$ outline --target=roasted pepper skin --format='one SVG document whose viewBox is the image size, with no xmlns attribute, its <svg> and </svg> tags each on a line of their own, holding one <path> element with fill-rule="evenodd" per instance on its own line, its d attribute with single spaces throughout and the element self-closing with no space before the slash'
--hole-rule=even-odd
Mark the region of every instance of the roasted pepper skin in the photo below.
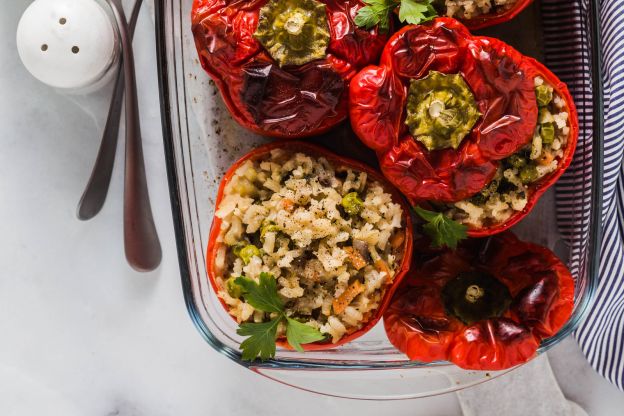
<svg viewBox="0 0 624 416">
<path fill-rule="evenodd" d="M 215 205 L 217 208 L 224 197 L 225 188 L 238 168 L 247 161 L 264 157 L 274 149 L 282 149 L 325 158 L 334 166 L 344 166 L 366 173 L 369 178 L 381 184 L 386 192 L 390 193 L 395 201 L 400 204 L 404 213 L 405 237 L 401 245 L 403 257 L 391 284 L 387 286 L 379 307 L 375 313 L 362 328 L 344 336 L 339 342 L 335 343 L 324 341 L 301 345 L 307 351 L 312 351 L 330 349 L 354 340 L 368 331 L 380 320 L 389 304 L 394 292 L 408 271 L 411 263 L 413 240 L 413 229 L 409 206 L 400 192 L 395 188 L 378 172 L 364 163 L 339 156 L 321 147 L 300 141 L 280 141 L 261 146 L 248 153 L 232 165 L 222 178 L 217 194 Z M 207 274 L 212 288 L 217 294 L 218 288 L 216 280 L 217 272 L 215 264 L 218 250 L 224 243 L 218 241 L 222 220 L 214 215 L 207 246 L 206 262 Z M 284 348 L 291 349 L 286 340 L 277 339 L 277 345 Z M 219 299 L 224 308 L 229 310 L 226 304 L 220 297 Z"/>
<path fill-rule="evenodd" d="M 481 370 L 502 370 L 525 362 L 534 357 L 541 340 L 557 333 L 571 316 L 574 302 L 574 280 L 565 265 L 547 248 L 518 240 L 510 231 L 487 238 L 464 240 L 456 251 L 445 249 L 431 249 L 423 238 L 416 241 L 412 268 L 396 292 L 384 316 L 384 325 L 390 341 L 411 359 L 426 362 L 446 360 L 466 369 Z M 446 284 L 460 274 L 468 272 L 486 273 L 493 276 L 507 287 L 512 299 L 510 307 L 500 316 L 481 320 L 468 325 L 450 313 L 443 303 L 441 294 Z"/>
<path fill-rule="evenodd" d="M 348 112 L 348 84 L 353 75 L 362 67 L 377 60 L 389 35 L 378 33 L 377 29 L 365 30 L 356 26 L 353 20 L 362 5 L 358 0 L 339 1 L 333 0 L 318 0 L 326 5 L 327 19 L 331 36 L 326 57 L 298 66 L 287 66 L 280 68 L 254 36 L 258 23 L 260 9 L 268 0 L 194 0 L 192 12 L 192 29 L 201 64 L 215 82 L 232 117 L 241 125 L 258 134 L 287 139 L 306 137 L 323 133 L 345 119 Z"/>
<path fill-rule="evenodd" d="M 565 85 L 545 67 L 533 59 L 526 57 L 505 43 L 496 39 L 471 35 L 465 26 L 455 19 L 439 18 L 428 24 L 407 26 L 392 35 L 383 51 L 379 66 L 367 66 L 352 79 L 350 86 L 350 114 L 353 130 L 363 143 L 377 153 L 382 172 L 415 205 L 429 202 L 452 203 L 468 198 L 479 192 L 492 180 L 503 159 L 512 155 L 531 142 L 538 118 L 534 81 L 535 76 L 541 75 L 565 101 L 569 113 L 570 133 L 564 155 L 557 170 L 533 185 L 526 209 L 513 215 L 509 220 L 490 228 L 470 230 L 469 235 L 475 237 L 495 234 L 508 228 L 527 215 L 543 192 L 558 179 L 570 163 L 578 136 L 578 123 L 574 103 Z M 481 117 L 457 150 L 451 149 L 429 151 L 411 135 L 405 123 L 407 94 L 410 80 L 426 77 L 430 70 L 450 74 L 460 73 L 474 94 Z"/>
<path fill-rule="evenodd" d="M 499 13 L 493 13 L 482 15 L 472 19 L 462 21 L 471 31 L 481 29 L 510 21 L 531 4 L 534 0 L 518 0 L 510 9 Z"/>
</svg>

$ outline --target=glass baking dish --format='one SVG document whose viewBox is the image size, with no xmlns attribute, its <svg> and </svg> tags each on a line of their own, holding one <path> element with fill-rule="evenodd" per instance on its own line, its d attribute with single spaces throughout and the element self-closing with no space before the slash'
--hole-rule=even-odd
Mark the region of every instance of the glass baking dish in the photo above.
<svg viewBox="0 0 624 416">
<path fill-rule="evenodd" d="M 256 372 L 286 384 L 327 395 L 365 399 L 397 399 L 422 397 L 458 390 L 490 379 L 502 373 L 466 371 L 444 362 L 425 364 L 409 361 L 388 342 L 381 325 L 355 341 L 333 350 L 302 353 L 279 349 L 276 358 L 263 362 L 242 362 L 238 347 L 241 339 L 236 334 L 237 325 L 224 310 L 210 286 L 205 267 L 205 250 L 214 208 L 214 200 L 219 181 L 225 170 L 237 159 L 255 146 L 268 140 L 246 131 L 231 119 L 213 83 L 200 67 L 190 27 L 191 0 L 156 0 L 156 23 L 160 93 L 165 151 L 183 291 L 190 317 L 208 344 L 232 360 Z M 569 83 L 578 104 L 584 104 L 579 113 L 581 133 L 574 165 L 567 174 L 559 191 L 573 193 L 576 200 L 591 199 L 591 208 L 588 212 L 581 204 L 563 208 L 566 225 L 564 234 L 557 227 L 555 191 L 550 189 L 529 217 L 513 230 L 522 237 L 550 247 L 567 260 L 576 278 L 576 298 L 573 317 L 557 335 L 543 342 L 539 352 L 545 351 L 570 334 L 582 319 L 591 302 L 597 278 L 600 237 L 602 166 L 602 97 L 599 64 L 600 56 L 595 4 L 586 0 L 542 0 L 535 3 L 513 21 L 481 33 L 501 38 L 525 53 L 541 59 L 546 51 L 555 52 L 558 44 L 573 44 L 574 60 L 586 60 L 586 71 L 564 71 L 558 74 Z M 337 152 L 375 164 L 374 155 L 363 147 L 345 123 L 325 136 L 313 139 Z M 556 33 L 542 29 L 542 16 L 556 16 L 560 12 L 567 17 L 571 12 L 580 22 L 579 31 Z M 591 182 L 581 180 L 590 176 Z"/>
</svg>

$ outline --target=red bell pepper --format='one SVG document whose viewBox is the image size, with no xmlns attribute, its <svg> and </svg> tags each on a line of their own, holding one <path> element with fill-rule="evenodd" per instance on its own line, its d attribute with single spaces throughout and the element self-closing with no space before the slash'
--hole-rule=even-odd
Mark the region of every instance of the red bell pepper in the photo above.
<svg viewBox="0 0 624 416">
<path fill-rule="evenodd" d="M 298 138 L 319 134 L 328 130 L 347 117 L 348 105 L 348 84 L 353 75 L 362 67 L 378 59 L 388 35 L 378 33 L 377 29 L 365 30 L 355 26 L 353 19 L 362 5 L 358 0 L 291 0 L 287 1 L 269 0 L 194 0 L 192 12 L 192 28 L 201 64 L 215 82 L 233 118 L 243 126 L 259 134 L 281 138 Z M 317 21 L 297 13 L 297 6 L 308 7 L 312 11 L 324 6 L 326 11 L 315 14 Z"/>
<path fill-rule="evenodd" d="M 404 214 L 403 219 L 405 226 L 405 237 L 400 244 L 403 255 L 401 262 L 391 282 L 387 283 L 383 297 L 378 308 L 361 329 L 345 335 L 336 343 L 322 341 L 301 345 L 305 350 L 310 351 L 332 348 L 354 340 L 370 330 L 381 318 L 391 299 L 394 292 L 408 271 L 411 261 L 413 240 L 412 223 L 409 207 L 401 194 L 379 173 L 366 164 L 339 156 L 323 148 L 308 143 L 296 141 L 274 142 L 257 148 L 248 153 L 232 165 L 222 178 L 216 199 L 215 206 L 219 206 L 224 197 L 225 189 L 237 169 L 247 161 L 265 157 L 274 149 L 281 149 L 324 158 L 330 162 L 334 167 L 342 166 L 366 173 L 368 177 L 384 186 L 384 190 L 392 195 L 393 201 L 400 204 Z M 216 215 L 213 219 L 208 241 L 206 258 L 207 266 L 207 273 L 213 290 L 218 293 L 219 288 L 216 278 L 218 274 L 215 264 L 219 249 L 224 243 L 219 241 L 222 220 Z M 285 348 L 291 348 L 285 339 L 278 339 L 276 344 Z M 220 298 L 223 307 L 228 310 L 226 303 Z"/>
<path fill-rule="evenodd" d="M 544 191 L 557 180 L 570 163 L 578 136 L 578 124 L 574 103 L 565 85 L 543 66 L 533 59 L 524 56 L 504 42 L 486 37 L 472 36 L 464 26 L 456 20 L 448 18 L 437 18 L 431 24 L 406 26 L 392 36 L 384 49 L 379 66 L 368 66 L 354 77 L 350 86 L 350 112 L 352 127 L 364 144 L 376 151 L 382 171 L 388 179 L 404 193 L 413 204 L 450 204 L 472 197 L 485 189 L 495 177 L 504 160 L 531 146 L 534 135 L 539 126 L 535 79 L 538 75 L 554 89 L 555 94 L 563 99 L 568 116 L 569 135 L 556 169 L 527 186 L 527 207 L 514 213 L 504 222 L 469 228 L 469 236 L 490 235 L 508 228 L 526 215 Z M 439 73 L 447 78 L 437 82 L 452 83 L 459 96 L 465 90 L 449 77 L 461 77 L 472 97 L 463 97 L 458 114 L 467 114 L 466 105 L 479 113 L 478 122 L 463 126 L 470 129 L 458 146 L 436 147 L 413 135 L 408 108 L 411 104 L 417 108 L 421 100 L 409 100 L 414 81 L 431 83 L 432 76 L 440 79 Z"/>
<path fill-rule="evenodd" d="M 547 248 L 518 240 L 510 231 L 487 238 L 464 240 L 456 250 L 434 250 L 420 243 L 409 275 L 403 280 L 384 316 L 385 329 L 390 341 L 411 359 L 425 362 L 448 360 L 465 369 L 484 370 L 502 370 L 525 362 L 534 356 L 541 340 L 557 333 L 571 316 L 574 299 L 574 280 L 565 265 Z"/>
</svg>

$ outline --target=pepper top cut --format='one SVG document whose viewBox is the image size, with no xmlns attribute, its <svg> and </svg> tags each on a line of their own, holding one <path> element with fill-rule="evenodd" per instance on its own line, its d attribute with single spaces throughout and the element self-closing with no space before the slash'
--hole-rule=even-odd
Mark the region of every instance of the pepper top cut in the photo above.
<svg viewBox="0 0 624 416">
<path fill-rule="evenodd" d="M 460 74 L 451 74 L 447 75 L 436 71 L 430 71 L 426 77 L 421 79 L 411 79 L 407 102 L 407 116 L 405 122 L 408 126 L 413 137 L 425 145 L 429 151 L 450 148 L 457 149 L 463 140 L 469 133 L 480 116 L 473 93 Z"/>
<path fill-rule="evenodd" d="M 330 41 L 329 26 L 327 20 L 325 4 L 315 0 L 272 0 L 260 8 L 258 24 L 254 36 L 265 48 L 274 60 L 278 63 L 280 67 L 288 65 L 302 65 L 315 60 L 324 58 Z"/>
</svg>

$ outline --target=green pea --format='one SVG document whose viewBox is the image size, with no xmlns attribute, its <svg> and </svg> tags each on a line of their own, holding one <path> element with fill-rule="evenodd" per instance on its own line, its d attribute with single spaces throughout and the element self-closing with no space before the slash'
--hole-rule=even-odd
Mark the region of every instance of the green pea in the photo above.
<svg viewBox="0 0 624 416">
<path fill-rule="evenodd" d="M 540 135 L 542 138 L 542 143 L 545 144 L 552 144 L 554 140 L 555 135 L 555 131 L 554 124 L 552 123 L 545 123 L 540 126 Z"/>
<path fill-rule="evenodd" d="M 243 248 L 247 245 L 245 242 L 239 242 L 232 246 L 232 252 L 235 256 L 240 257 L 240 253 Z"/>
<path fill-rule="evenodd" d="M 527 165 L 527 160 L 523 157 L 517 154 L 513 154 L 508 158 L 507 159 L 508 164 L 513 167 L 519 169 L 520 169 Z"/>
<path fill-rule="evenodd" d="M 520 179 L 523 184 L 528 184 L 533 182 L 538 179 L 538 175 L 537 168 L 533 165 L 527 165 L 521 170 L 519 175 Z"/>
<path fill-rule="evenodd" d="M 250 244 L 245 246 L 241 249 L 237 255 L 238 257 L 242 259 L 242 260 L 245 265 L 249 264 L 249 263 L 253 257 L 260 257 L 261 253 L 260 249 L 255 246 Z"/>
<path fill-rule="evenodd" d="M 237 283 L 236 282 L 237 277 L 233 276 L 226 280 L 226 290 L 229 295 L 233 298 L 237 299 L 241 297 L 243 293 L 243 288 Z"/>
<path fill-rule="evenodd" d="M 357 192 L 352 192 L 345 195 L 342 199 L 341 204 L 344 209 L 349 215 L 353 216 L 358 215 L 362 211 L 364 207 L 364 203 L 358 196 Z"/>
<path fill-rule="evenodd" d="M 540 107 L 546 106 L 552 101 L 553 97 L 553 88 L 547 85 L 541 85 L 537 87 L 536 86 L 535 90 L 537 102 Z"/>
<path fill-rule="evenodd" d="M 264 239 L 265 234 L 268 232 L 279 232 L 280 228 L 272 221 L 265 220 L 262 224 L 260 230 L 260 239 Z"/>
</svg>

